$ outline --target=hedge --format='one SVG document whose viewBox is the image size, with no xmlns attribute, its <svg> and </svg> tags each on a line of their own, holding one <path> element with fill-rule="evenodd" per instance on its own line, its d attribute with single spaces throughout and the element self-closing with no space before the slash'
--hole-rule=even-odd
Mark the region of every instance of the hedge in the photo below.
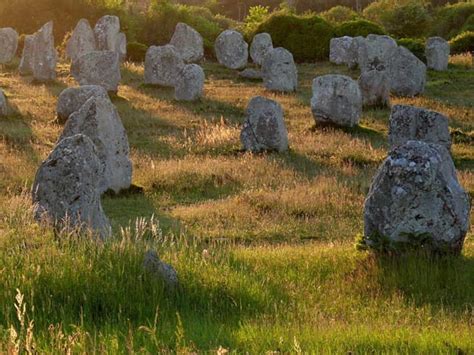
<svg viewBox="0 0 474 355">
<path fill-rule="evenodd" d="M 449 42 L 451 47 L 451 53 L 453 54 L 457 54 L 469 52 L 473 52 L 474 50 L 474 31 L 467 31 L 469 32 L 464 32 L 460 34 L 454 38 Z"/>
<path fill-rule="evenodd" d="M 370 34 L 375 34 L 382 35 L 386 34 L 383 28 L 377 24 L 370 21 L 364 20 L 357 20 L 353 21 L 350 21 L 343 23 L 336 28 L 336 34 L 338 37 L 347 36 L 355 37 L 360 36 L 366 37 Z"/>
</svg>

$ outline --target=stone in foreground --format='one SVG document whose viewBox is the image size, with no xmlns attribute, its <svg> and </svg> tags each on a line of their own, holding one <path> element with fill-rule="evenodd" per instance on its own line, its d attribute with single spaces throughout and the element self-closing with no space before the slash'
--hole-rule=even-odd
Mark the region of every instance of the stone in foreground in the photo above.
<svg viewBox="0 0 474 355">
<path fill-rule="evenodd" d="M 90 138 L 96 146 L 99 159 L 104 167 L 104 171 L 99 180 L 98 188 L 101 193 L 111 190 L 118 194 L 122 189 L 127 189 L 131 186 L 132 172 L 132 166 L 129 156 L 129 145 L 127 136 L 119 115 L 115 107 L 108 97 L 101 96 L 92 97 L 76 112 L 72 114 L 67 121 L 62 134 L 61 139 L 78 134 L 83 134 Z"/>
<path fill-rule="evenodd" d="M 176 26 L 175 31 L 169 43 L 174 46 L 178 51 L 182 59 L 187 63 L 198 63 L 203 59 L 204 55 L 204 48 L 203 39 L 201 35 L 193 28 L 184 23 L 178 23 Z"/>
<path fill-rule="evenodd" d="M 280 47 L 273 49 L 266 54 L 262 66 L 262 74 L 265 88 L 272 91 L 285 92 L 292 92 L 296 91 L 298 84 L 298 72 L 292 54 L 286 49 Z"/>
<path fill-rule="evenodd" d="M 56 75 L 57 53 L 54 45 L 53 28 L 53 22 L 51 21 L 42 27 L 39 31 L 35 33 L 34 37 L 32 61 L 32 70 L 34 79 L 39 82 L 44 82 L 56 80 Z"/>
<path fill-rule="evenodd" d="M 101 97 L 108 98 L 108 95 L 106 91 L 102 86 L 92 85 L 85 85 L 78 87 L 68 88 L 62 91 L 58 98 L 57 107 L 57 111 L 58 121 L 62 123 L 66 122 L 70 115 L 75 112 L 79 110 L 91 97 Z"/>
<path fill-rule="evenodd" d="M 164 46 L 151 46 L 147 51 L 145 61 L 145 75 L 144 73 L 145 84 L 155 85 L 159 85 L 167 87 L 174 87 L 177 83 L 178 78 L 185 65 L 185 64 L 178 51 L 173 45 L 166 45 Z"/>
<path fill-rule="evenodd" d="M 266 33 L 260 33 L 255 35 L 252 41 L 250 48 L 250 55 L 254 63 L 261 66 L 263 62 L 264 57 L 269 51 L 273 49 L 273 43 L 270 34 Z"/>
<path fill-rule="evenodd" d="M 358 80 L 363 100 L 363 106 L 370 107 L 381 107 L 390 106 L 390 77 L 387 71 L 383 69 L 379 70 L 375 68 L 374 69 L 363 71 Z"/>
<path fill-rule="evenodd" d="M 440 37 L 432 37 L 427 40 L 425 51 L 425 55 L 427 60 L 427 67 L 434 70 L 439 71 L 443 71 L 447 70 L 448 66 L 450 51 L 450 46 L 447 41 Z"/>
<path fill-rule="evenodd" d="M 81 19 L 76 26 L 66 46 L 66 55 L 70 60 L 74 61 L 86 54 L 97 50 L 96 40 L 95 37 L 94 32 L 87 19 Z"/>
<path fill-rule="evenodd" d="M 103 174 L 103 169 L 94 144 L 87 136 L 79 134 L 60 141 L 45 161 L 41 165 L 37 172 L 33 186 L 32 194 L 35 207 L 35 219 L 40 220 L 46 220 L 53 223 L 56 228 L 91 228 L 103 238 L 109 237 L 111 230 L 109 222 L 102 208 L 98 186 L 100 176 Z"/>
<path fill-rule="evenodd" d="M 205 78 L 205 74 L 203 69 L 199 65 L 195 64 L 187 64 L 183 69 L 180 74 L 175 87 L 175 99 L 179 101 L 193 101 L 197 100 L 203 96 L 203 91 Z"/>
<path fill-rule="evenodd" d="M 23 49 L 19 67 L 19 73 L 24 76 L 27 75 L 32 75 L 33 73 L 33 54 L 35 38 L 35 35 L 26 35 Z"/>
<path fill-rule="evenodd" d="M 0 88 L 0 117 L 3 117 L 7 115 L 8 113 L 8 106 L 6 98 L 2 90 Z"/>
<path fill-rule="evenodd" d="M 351 52 L 351 46 L 354 38 L 347 36 L 342 37 L 332 38 L 330 41 L 330 62 L 338 65 L 343 64 L 350 64 L 353 56 Z"/>
<path fill-rule="evenodd" d="M 247 67 L 249 53 L 248 52 L 248 45 L 245 41 L 241 33 L 234 30 L 226 30 L 218 36 L 215 42 L 215 52 L 218 62 L 222 65 L 230 69 L 234 69 L 238 70 Z"/>
<path fill-rule="evenodd" d="M 448 123 L 448 118 L 440 113 L 417 107 L 401 105 L 395 105 L 392 109 L 390 118 L 389 137 L 389 142 L 392 149 L 402 145 L 411 140 L 423 141 L 427 143 L 433 143 L 441 145 L 450 150 L 451 146 L 451 140 Z"/>
<path fill-rule="evenodd" d="M 94 51 L 84 55 L 72 63 L 71 69 L 71 73 L 77 82 L 81 85 L 99 85 L 109 92 L 117 92 L 119 84 L 121 79 L 119 54 L 113 51 Z"/>
<path fill-rule="evenodd" d="M 440 145 L 418 141 L 410 141 L 392 151 L 379 170 L 373 182 L 366 200 L 364 213 L 365 225 L 365 231 L 364 236 L 366 245 L 373 248 L 380 248 L 380 239 L 385 244 L 388 239 L 393 249 L 401 251 L 408 245 L 419 247 L 432 252 L 450 253 L 460 253 L 469 227 L 470 207 L 469 197 L 458 182 L 454 165 L 448 150 Z"/>
<path fill-rule="evenodd" d="M 312 88 L 313 92 L 313 96 L 311 102 L 312 112 L 316 122 L 329 123 L 341 126 L 345 126 L 352 127 L 358 125 L 362 111 L 362 95 L 358 83 L 349 77 L 342 75 L 331 75 L 318 76 L 314 79 Z"/>
<path fill-rule="evenodd" d="M 263 97 L 257 96 L 251 100 L 247 108 L 247 118 L 243 126 L 241 133 L 241 141 L 245 150 L 253 152 L 258 152 L 270 150 L 281 152 L 288 150 L 288 133 L 285 125 L 282 107 L 278 102 Z"/>
<path fill-rule="evenodd" d="M 15 56 L 17 50 L 18 44 L 18 33 L 14 29 L 10 28 L 0 28 L 0 64 L 5 64 L 11 62 Z"/>
<path fill-rule="evenodd" d="M 167 290 L 172 291 L 176 290 L 179 286 L 179 282 L 178 275 L 176 271 L 171 265 L 166 263 L 162 261 L 156 252 L 151 250 L 146 252 L 143 264 L 143 268 L 152 276 L 163 283 Z"/>
<path fill-rule="evenodd" d="M 389 69 L 391 80 L 391 92 L 396 95 L 404 97 L 413 97 L 421 94 L 424 92 L 426 81 L 426 65 L 411 52 L 406 48 L 402 46 L 399 46 L 391 58 L 389 65 Z"/>
</svg>

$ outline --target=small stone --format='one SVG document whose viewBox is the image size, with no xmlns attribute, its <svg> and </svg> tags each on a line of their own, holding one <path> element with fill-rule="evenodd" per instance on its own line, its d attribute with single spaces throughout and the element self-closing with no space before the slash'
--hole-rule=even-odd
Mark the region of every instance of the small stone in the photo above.
<svg viewBox="0 0 474 355">
<path fill-rule="evenodd" d="M 372 70 L 363 71 L 360 76 L 358 82 L 360 87 L 363 100 L 363 106 L 370 107 L 381 107 L 390 106 L 390 87 L 391 83 L 389 73 L 385 70 L 370 69 Z"/>
<path fill-rule="evenodd" d="M 443 71 L 447 70 L 448 66 L 450 51 L 450 46 L 447 41 L 440 37 L 432 37 L 427 40 L 425 51 L 425 55 L 427 60 L 427 67 L 434 70 L 439 71 Z"/>
<path fill-rule="evenodd" d="M 275 48 L 268 52 L 263 61 L 262 68 L 263 79 L 265 88 L 272 91 L 287 92 L 292 92 L 296 91 L 298 84 L 298 72 L 292 55 L 288 50 L 281 48 Z"/>
<path fill-rule="evenodd" d="M 146 252 L 144 259 L 143 266 L 144 270 L 150 274 L 155 278 L 164 283 L 165 287 L 170 291 L 175 291 L 179 286 L 179 280 L 178 275 L 176 271 L 171 265 L 166 263 L 162 261 L 156 252 L 151 250 Z"/>
<path fill-rule="evenodd" d="M 249 54 L 248 51 L 248 45 L 243 38 L 242 34 L 234 30 L 226 30 L 218 36 L 215 42 L 215 51 L 218 62 L 222 65 L 230 69 L 242 69 L 247 66 Z"/>
<path fill-rule="evenodd" d="M 184 23 L 178 23 L 176 26 L 175 31 L 169 43 L 176 48 L 184 62 L 189 63 L 197 63 L 201 61 L 204 57 L 204 44 L 202 36 L 193 28 Z"/>
<path fill-rule="evenodd" d="M 5 64 L 11 62 L 15 56 L 17 50 L 18 44 L 18 33 L 14 29 L 10 28 L 0 28 L 0 64 Z"/>
<path fill-rule="evenodd" d="M 241 133 L 241 141 L 246 151 L 259 152 L 267 150 L 274 150 L 280 152 L 288 150 L 288 133 L 285 125 L 283 112 L 282 108 L 278 102 L 262 97 L 258 96 L 251 99 L 247 109 L 247 118 L 243 126 Z"/>
<path fill-rule="evenodd" d="M 21 59 L 20 61 L 19 70 L 20 75 L 32 75 L 33 73 L 33 53 L 34 49 L 35 35 L 26 35 L 25 40 L 24 46 Z"/>
<path fill-rule="evenodd" d="M 262 71 L 255 69 L 248 68 L 244 70 L 240 72 L 239 71 L 239 76 L 242 78 L 253 80 L 261 80 L 263 77 Z"/>
<path fill-rule="evenodd" d="M 341 37 L 333 38 L 330 40 L 330 62 L 338 65 L 345 64 L 349 65 L 352 59 L 351 46 L 352 46 L 353 38 L 348 36 Z"/>
<path fill-rule="evenodd" d="M 251 44 L 250 51 L 250 55 L 254 63 L 261 66 L 263 62 L 264 57 L 269 51 L 273 49 L 273 43 L 270 34 L 266 33 L 260 33 L 255 35 Z"/>
<path fill-rule="evenodd" d="M 177 83 L 179 76 L 185 65 L 185 64 L 178 51 L 173 45 L 167 45 L 163 46 L 151 46 L 146 53 L 145 66 L 145 84 L 158 85 L 169 87 L 174 87 Z"/>
<path fill-rule="evenodd" d="M 407 97 L 413 97 L 424 92 L 426 81 L 426 65 L 420 60 L 410 51 L 403 46 L 399 46 L 395 52 L 393 53 L 388 66 L 391 80 L 391 92 L 396 95 Z"/>
<path fill-rule="evenodd" d="M 76 26 L 66 46 L 66 55 L 70 60 L 75 61 L 83 55 L 97 50 L 97 46 L 95 37 L 94 32 L 87 19 L 81 19 Z"/>
<path fill-rule="evenodd" d="M 0 88 L 0 117 L 2 117 L 7 116 L 8 112 L 8 106 L 6 98 L 2 90 Z"/>
<path fill-rule="evenodd" d="M 34 79 L 39 82 L 44 82 L 56 80 L 56 75 L 57 53 L 54 45 L 53 26 L 53 22 L 51 21 L 42 27 L 39 31 L 35 33 L 34 37 L 32 61 L 32 70 Z"/>
<path fill-rule="evenodd" d="M 75 112 L 79 110 L 91 97 L 103 97 L 108 98 L 108 95 L 106 91 L 102 86 L 92 85 L 86 85 L 78 87 L 68 88 L 62 91 L 58 98 L 57 109 L 58 121 L 62 123 L 66 122 L 70 115 Z"/>
<path fill-rule="evenodd" d="M 205 78 L 205 74 L 203 69 L 199 65 L 195 64 L 187 64 L 183 69 L 180 74 L 175 87 L 175 99 L 179 101 L 193 101 L 197 100 L 203 96 L 203 91 Z"/>
</svg>

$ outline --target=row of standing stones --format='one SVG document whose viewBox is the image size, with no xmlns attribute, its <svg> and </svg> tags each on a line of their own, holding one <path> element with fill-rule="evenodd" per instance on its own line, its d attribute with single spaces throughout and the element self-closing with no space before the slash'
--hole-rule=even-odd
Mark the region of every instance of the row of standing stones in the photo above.
<svg viewBox="0 0 474 355">
<path fill-rule="evenodd" d="M 92 30 L 85 19 L 80 21 L 67 46 L 68 57 L 73 61 L 71 72 L 81 86 L 64 90 L 58 101 L 58 117 L 66 122 L 63 134 L 52 152 L 39 169 L 33 187 L 33 198 L 36 204 L 36 214 L 39 219 L 47 218 L 54 222 L 91 227 L 104 238 L 110 235 L 110 225 L 101 207 L 100 194 L 109 189 L 119 191 L 130 186 L 132 174 L 127 137 L 119 116 L 106 91 L 116 91 L 120 80 L 120 61 L 123 57 L 124 41 L 117 18 L 105 15 Z M 450 138 L 447 118 L 441 114 L 420 108 L 397 105 L 392 108 L 389 136 L 391 150 L 374 179 L 365 204 L 365 241 L 369 246 L 377 242 L 373 236 L 381 235 L 396 243 L 409 242 L 410 236 L 428 235 L 433 248 L 460 252 L 469 226 L 470 204 L 468 196 L 459 183 L 450 153 Z M 387 36 L 370 35 L 364 37 L 332 39 L 330 49 L 332 62 L 360 67 L 361 75 L 357 82 L 345 75 L 326 75 L 314 78 L 311 105 L 315 122 L 328 122 L 341 126 L 358 126 L 363 106 L 388 105 L 390 92 L 402 96 L 414 96 L 422 93 L 426 82 L 426 66 L 409 51 Z M 193 100 L 201 98 L 204 82 L 204 70 L 197 64 L 204 56 L 202 36 L 186 24 L 179 24 L 169 45 L 149 47 L 145 63 L 145 84 L 174 87 L 176 99 Z M 246 119 L 241 132 L 241 141 L 245 149 L 255 152 L 267 150 L 286 151 L 289 145 L 283 110 L 278 102 L 262 97 L 255 97 L 249 102 Z M 290 92 L 297 90 L 297 69 L 291 53 L 283 48 L 274 48 L 269 34 L 256 35 L 250 47 L 250 57 L 261 69 L 246 69 L 239 74 L 244 77 L 261 78 L 269 91 Z M 248 66 L 248 45 L 241 34 L 227 29 L 216 39 L 215 50 L 219 63 L 230 69 L 240 70 Z M 56 62 L 56 56 L 52 39 L 52 24 L 48 23 L 33 36 L 32 50 L 25 48 L 22 61 L 29 63 L 30 67 L 51 68 L 47 61 Z M 440 50 L 442 42 L 429 40 L 426 54 L 436 52 L 434 62 L 448 61 L 449 49 Z M 442 71 L 446 67 L 441 65 L 435 68 Z"/>
</svg>

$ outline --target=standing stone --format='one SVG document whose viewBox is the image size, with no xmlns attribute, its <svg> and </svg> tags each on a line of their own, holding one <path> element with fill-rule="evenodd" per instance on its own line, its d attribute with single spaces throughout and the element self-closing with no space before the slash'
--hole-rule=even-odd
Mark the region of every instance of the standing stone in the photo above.
<svg viewBox="0 0 474 355">
<path fill-rule="evenodd" d="M 426 65 L 410 51 L 401 45 L 392 56 L 389 64 L 389 68 L 391 80 L 391 92 L 398 96 L 413 97 L 424 92 L 426 81 Z"/>
<path fill-rule="evenodd" d="M 98 189 L 102 193 L 110 189 L 117 193 L 123 189 L 127 189 L 131 186 L 132 170 L 132 166 L 129 156 L 129 146 L 127 136 L 119 115 L 115 107 L 110 100 L 111 99 L 101 96 L 92 97 L 77 111 L 71 115 L 67 121 L 62 134 L 61 139 L 79 134 L 85 135 L 91 139 L 97 148 L 97 154 L 104 167 L 104 172 L 99 179 Z"/>
<path fill-rule="evenodd" d="M 120 32 L 120 19 L 116 16 L 107 15 L 100 18 L 94 27 L 94 31 L 98 50 L 111 51 L 115 51 L 116 45 L 117 37 Z"/>
<path fill-rule="evenodd" d="M 163 86 L 172 87 L 176 85 L 179 76 L 185 65 L 185 64 L 178 51 L 173 45 L 166 45 L 164 46 L 151 46 L 147 51 L 145 61 L 145 84 L 159 85 Z"/>
<path fill-rule="evenodd" d="M 249 53 L 248 52 L 248 45 L 245 41 L 241 33 L 234 30 L 226 30 L 218 36 L 215 42 L 215 51 L 218 62 L 222 65 L 230 69 L 242 69 L 247 66 Z"/>
<path fill-rule="evenodd" d="M 56 75 L 57 53 L 54 45 L 53 26 L 53 22 L 51 21 L 42 27 L 39 31 L 35 33 L 34 38 L 32 62 L 32 66 L 33 76 L 36 81 L 42 82 L 51 81 L 56 79 Z"/>
<path fill-rule="evenodd" d="M 19 71 L 20 75 L 32 75 L 33 73 L 33 54 L 35 38 L 35 35 L 26 35 L 21 59 L 19 67 Z"/>
<path fill-rule="evenodd" d="M 117 35 L 114 49 L 113 50 L 119 54 L 119 58 L 122 63 L 125 59 L 127 55 L 127 39 L 125 33 L 122 32 Z"/>
<path fill-rule="evenodd" d="M 90 228 L 95 231 L 103 238 L 109 237 L 111 229 L 109 222 L 101 206 L 100 193 L 98 187 L 99 179 L 103 174 L 103 167 L 99 159 L 95 145 L 87 136 L 79 134 L 60 141 L 45 161 L 41 165 L 36 175 L 32 190 L 33 200 L 35 204 L 35 219 L 40 220 L 46 220 L 51 222 L 58 228 L 68 227 L 77 228 Z"/>
<path fill-rule="evenodd" d="M 147 272 L 156 279 L 160 280 L 164 285 L 168 291 L 175 291 L 179 286 L 179 282 L 178 275 L 176 271 L 171 265 L 164 262 L 159 258 L 158 254 L 154 251 L 147 251 L 144 258 L 143 266 L 146 272 Z"/>
<path fill-rule="evenodd" d="M 332 38 L 330 41 L 330 62 L 338 65 L 345 64 L 350 65 L 352 57 L 351 49 L 353 38 L 348 36 L 342 36 L 344 37 Z"/>
<path fill-rule="evenodd" d="M 264 57 L 269 51 L 273 49 L 273 43 L 270 34 L 266 33 L 260 33 L 255 35 L 251 44 L 250 51 L 250 55 L 254 63 L 261 66 L 263 62 Z"/>
<path fill-rule="evenodd" d="M 70 60 L 75 61 L 83 55 L 97 50 L 96 39 L 93 31 L 87 19 L 81 19 L 76 26 L 66 46 L 66 55 Z"/>
<path fill-rule="evenodd" d="M 205 78 L 205 74 L 203 69 L 199 65 L 195 64 L 189 64 L 184 67 L 179 76 L 175 88 L 175 99 L 179 101 L 193 101 L 197 100 L 203 96 L 203 90 Z"/>
<path fill-rule="evenodd" d="M 365 43 L 366 39 L 362 36 L 353 37 L 351 43 L 347 51 L 347 58 L 346 56 L 347 61 L 347 65 L 350 69 L 354 69 L 358 67 L 360 62 L 363 62 L 363 58 L 365 51 Z"/>
<path fill-rule="evenodd" d="M 425 51 L 425 55 L 427 60 L 427 67 L 434 70 L 439 71 L 443 71 L 447 70 L 448 66 L 450 51 L 450 46 L 447 41 L 440 37 L 432 37 L 427 40 Z"/>
<path fill-rule="evenodd" d="M 246 79 L 255 80 L 262 80 L 263 76 L 261 70 L 254 69 L 250 68 L 247 68 L 240 72 L 239 73 L 239 77 Z"/>
<path fill-rule="evenodd" d="M 423 141 L 427 143 L 433 143 L 441 145 L 450 150 L 451 146 L 451 140 L 447 117 L 437 112 L 411 106 L 399 105 L 395 105 L 392 110 L 390 118 L 389 137 L 389 142 L 392 149 L 402 145 L 411 140 Z"/>
<path fill-rule="evenodd" d="M 358 80 L 363 100 L 363 106 L 372 107 L 381 107 L 390 106 L 390 77 L 387 71 L 381 65 L 379 68 L 375 68 L 362 72 Z"/>
<path fill-rule="evenodd" d="M 359 66 L 361 71 L 370 70 L 371 66 L 381 64 L 387 67 L 391 60 L 397 50 L 398 46 L 395 40 L 389 36 L 383 35 L 375 35 L 371 34 L 366 37 L 365 41 L 359 41 Z"/>
<path fill-rule="evenodd" d="M 121 78 L 120 67 L 120 62 L 118 53 L 111 51 L 94 51 L 84 55 L 72 63 L 71 69 L 71 73 L 77 82 L 81 85 L 99 85 L 109 92 L 117 92 Z"/>
<path fill-rule="evenodd" d="M 279 47 L 268 52 L 263 61 L 262 70 L 263 79 L 265 88 L 272 91 L 291 92 L 296 91 L 298 84 L 298 75 L 297 68 L 294 62 L 293 55 L 286 49 Z"/>
<path fill-rule="evenodd" d="M 0 88 L 0 117 L 3 117 L 7 115 L 8 113 L 8 106 L 6 98 L 2 90 Z"/>
<path fill-rule="evenodd" d="M 314 79 L 312 89 L 313 95 L 311 102 L 312 112 L 316 122 L 330 123 L 342 126 L 352 127 L 358 125 L 362 111 L 362 95 L 358 83 L 349 77 L 342 75 L 333 75 L 331 74 L 318 77 Z"/>
<path fill-rule="evenodd" d="M 393 150 L 392 150 L 375 177 L 366 200 L 364 213 L 365 225 L 365 242 L 370 247 L 376 247 L 377 239 L 384 238 L 388 239 L 395 248 L 405 245 L 419 243 L 423 239 L 423 248 L 427 250 L 460 253 L 469 226 L 470 204 L 468 195 L 459 184 L 453 162 L 448 150 L 440 145 L 418 141 L 409 141 Z"/>
<path fill-rule="evenodd" d="M 66 122 L 70 115 L 75 112 L 79 110 L 91 97 L 101 97 L 108 98 L 108 95 L 106 91 L 102 86 L 92 85 L 85 85 L 78 87 L 68 88 L 62 91 L 58 98 L 57 107 L 57 111 L 58 121 L 61 123 Z"/>
<path fill-rule="evenodd" d="M 278 102 L 262 97 L 258 96 L 251 99 L 247 109 L 247 118 L 243 126 L 241 133 L 241 141 L 245 150 L 253 152 L 260 152 L 266 150 L 274 150 L 280 152 L 288 150 L 288 133 L 285 125 L 282 107 Z"/>
<path fill-rule="evenodd" d="M 169 43 L 176 48 L 180 55 L 183 60 L 187 63 L 195 63 L 199 62 L 203 59 L 204 55 L 204 45 L 202 36 L 193 28 L 183 23 L 178 23 L 176 26 L 175 31 Z"/>
<path fill-rule="evenodd" d="M 0 28 L 0 64 L 4 64 L 8 63 L 12 61 L 16 53 L 18 45 L 18 33 L 14 29 L 10 28 Z"/>
</svg>

